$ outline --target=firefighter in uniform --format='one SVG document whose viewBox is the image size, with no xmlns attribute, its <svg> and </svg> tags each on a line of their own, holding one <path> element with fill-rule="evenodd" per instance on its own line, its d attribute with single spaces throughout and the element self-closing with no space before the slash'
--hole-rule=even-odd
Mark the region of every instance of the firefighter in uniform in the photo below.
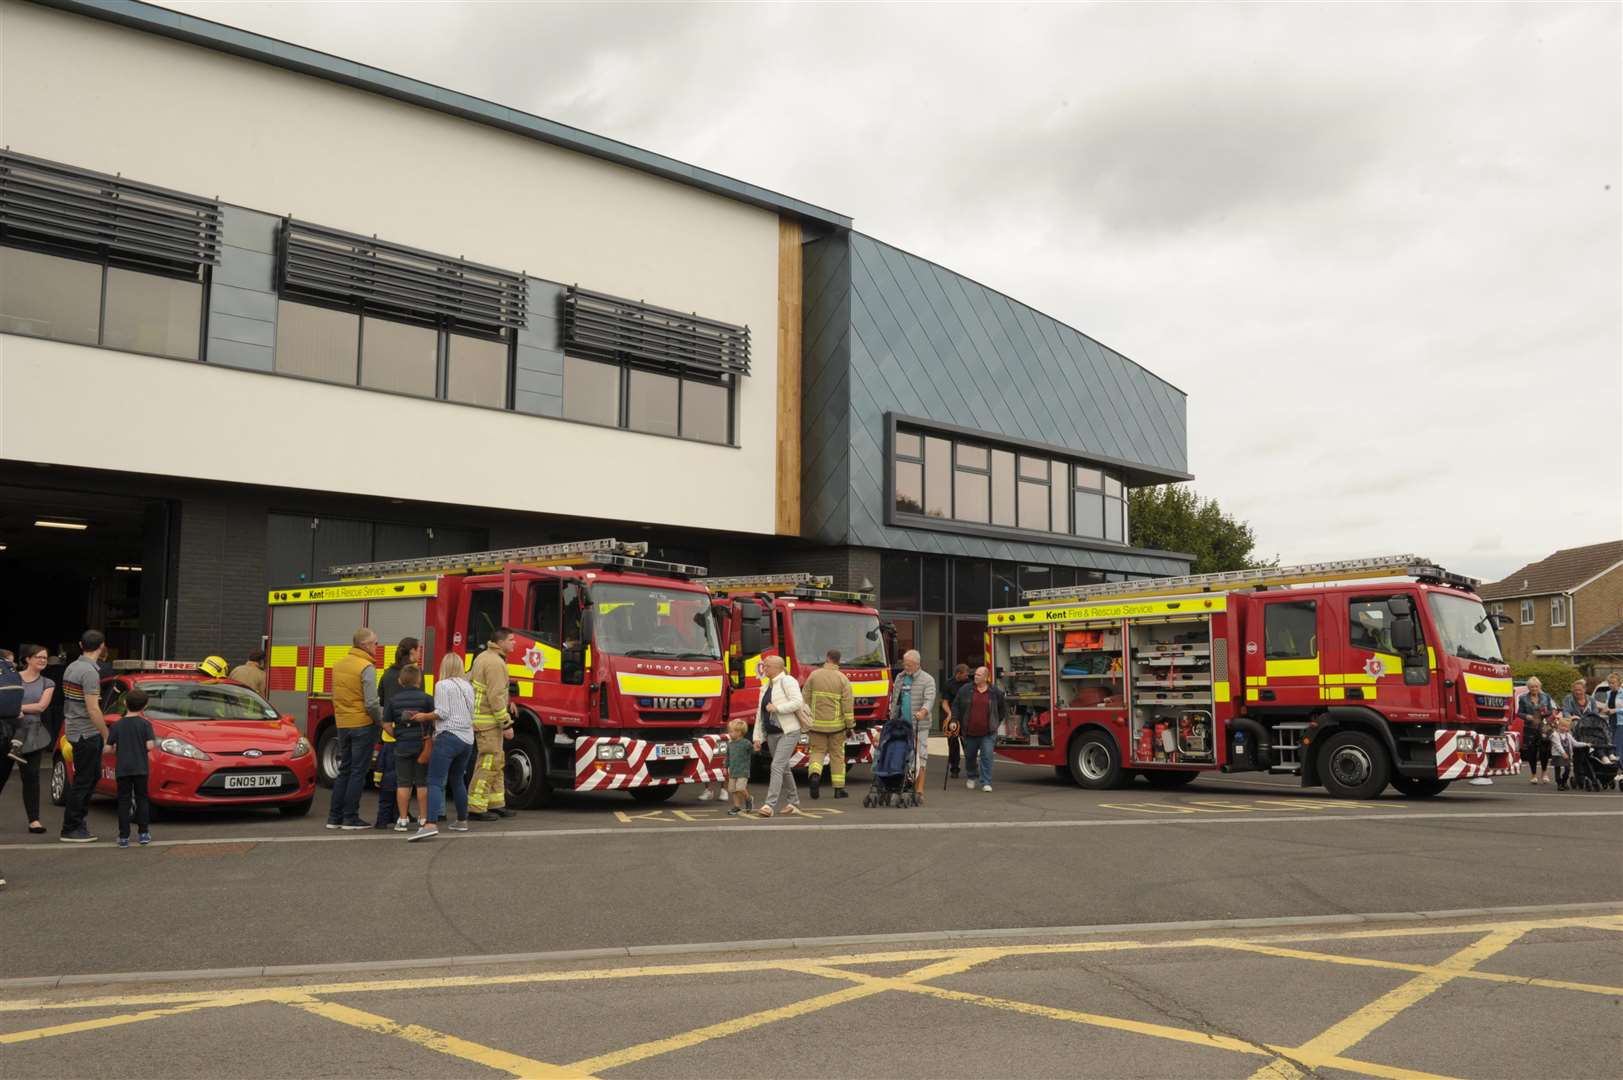
<svg viewBox="0 0 1623 1080">
<path fill-rule="evenodd" d="M 854 729 L 854 696 L 850 682 L 840 669 L 841 653 L 837 650 L 829 650 L 823 665 L 808 676 L 803 688 L 803 695 L 812 713 L 808 746 L 808 772 L 811 798 L 818 799 L 824 753 L 829 759 L 836 799 L 848 797 L 845 787 L 845 742 Z"/>
<path fill-rule="evenodd" d="M 515 816 L 517 812 L 506 807 L 504 780 L 505 759 L 504 740 L 513 738 L 513 718 L 517 709 L 509 700 L 509 679 L 507 656 L 513 645 L 512 632 L 499 627 L 470 667 L 469 676 L 475 695 L 473 718 L 475 766 L 468 797 L 470 815 L 473 819 L 486 821 Z"/>
</svg>

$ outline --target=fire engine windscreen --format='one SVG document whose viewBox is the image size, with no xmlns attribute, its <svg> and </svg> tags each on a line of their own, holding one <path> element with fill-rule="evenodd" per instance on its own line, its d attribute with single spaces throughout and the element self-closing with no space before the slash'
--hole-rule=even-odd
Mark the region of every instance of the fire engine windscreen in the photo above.
<svg viewBox="0 0 1623 1080">
<path fill-rule="evenodd" d="M 143 681 L 139 687 L 149 695 L 149 702 L 143 713 L 150 718 L 172 721 L 275 721 L 280 717 L 276 711 L 256 694 L 246 688 L 231 685 L 190 682 L 167 683 Z M 108 711 L 117 714 L 124 712 L 122 695 Z"/>
<path fill-rule="evenodd" d="M 1442 647 L 1447 653 L 1464 659 L 1498 664 L 1504 662 L 1495 626 L 1480 600 L 1433 592 L 1428 594 L 1428 603 L 1442 641 Z"/>
<path fill-rule="evenodd" d="M 708 596 L 706 592 L 671 590 L 624 584 L 602 583 L 592 586 L 596 649 L 606 654 L 648 658 L 691 660 L 719 660 L 721 656 Z"/>
<path fill-rule="evenodd" d="M 793 614 L 796 660 L 800 663 L 814 666 L 823 663 L 829 649 L 838 649 L 842 655 L 841 666 L 854 668 L 883 667 L 886 662 L 879 620 L 876 615 L 852 612 L 822 611 L 799 609 Z"/>
</svg>

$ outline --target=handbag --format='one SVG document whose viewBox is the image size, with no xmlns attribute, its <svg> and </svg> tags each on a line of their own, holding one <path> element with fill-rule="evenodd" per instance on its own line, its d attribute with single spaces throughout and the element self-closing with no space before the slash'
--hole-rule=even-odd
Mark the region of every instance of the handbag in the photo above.
<svg viewBox="0 0 1623 1080">
<path fill-rule="evenodd" d="M 426 765 L 430 762 L 432 754 L 432 738 L 425 738 L 421 749 L 416 759 L 418 763 Z"/>
</svg>

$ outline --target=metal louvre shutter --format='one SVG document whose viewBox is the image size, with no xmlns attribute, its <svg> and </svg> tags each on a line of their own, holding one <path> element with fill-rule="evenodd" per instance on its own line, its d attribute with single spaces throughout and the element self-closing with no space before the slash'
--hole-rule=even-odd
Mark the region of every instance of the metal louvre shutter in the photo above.
<svg viewBox="0 0 1623 1080">
<path fill-rule="evenodd" d="M 749 329 L 742 327 L 598 293 L 572 286 L 565 291 L 561 300 L 565 350 L 573 355 L 616 362 L 629 361 L 711 379 L 749 375 Z"/>
<path fill-rule="evenodd" d="M 218 202 L 23 155 L 0 149 L 0 238 L 50 247 L 70 248 L 142 267 L 196 273 L 201 266 L 219 263 L 221 211 Z"/>
<path fill-rule="evenodd" d="M 527 289 L 523 275 L 289 219 L 284 224 L 279 254 L 279 290 L 284 297 L 340 304 L 491 331 L 524 327 L 527 315 Z"/>
</svg>

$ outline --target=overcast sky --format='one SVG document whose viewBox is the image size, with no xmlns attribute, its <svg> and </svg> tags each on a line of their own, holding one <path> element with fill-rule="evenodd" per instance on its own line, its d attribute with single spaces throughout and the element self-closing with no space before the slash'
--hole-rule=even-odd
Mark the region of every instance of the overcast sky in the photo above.
<svg viewBox="0 0 1623 1080">
<path fill-rule="evenodd" d="M 1188 393 L 1193 486 L 1254 526 L 1261 551 L 1289 562 L 1413 551 L 1490 581 L 1557 548 L 1623 537 L 1623 228 L 1619 203 L 1623 124 L 1623 7 L 1613 4 L 892 5 L 731 5 L 222 2 L 167 5 L 447 86 L 733 175 L 851 215 L 860 229 L 1002 290 L 1120 350 Z"/>
</svg>

